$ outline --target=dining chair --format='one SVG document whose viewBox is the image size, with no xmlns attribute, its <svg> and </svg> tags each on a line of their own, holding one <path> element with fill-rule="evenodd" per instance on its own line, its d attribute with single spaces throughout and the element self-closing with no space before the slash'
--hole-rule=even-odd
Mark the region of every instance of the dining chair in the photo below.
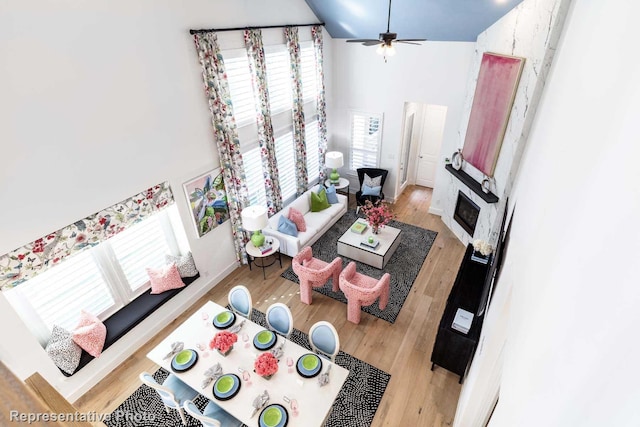
<svg viewBox="0 0 640 427">
<path fill-rule="evenodd" d="M 291 312 L 288 306 L 282 303 L 274 303 L 268 307 L 266 313 L 266 321 L 269 328 L 277 333 L 284 336 L 285 338 L 289 338 L 293 330 L 293 321 Z"/>
<path fill-rule="evenodd" d="M 252 305 L 252 300 L 251 295 L 249 291 L 245 286 L 241 285 L 237 285 L 230 290 L 228 296 L 229 305 L 231 306 L 232 311 L 245 317 L 251 321 Z"/>
<path fill-rule="evenodd" d="M 205 427 L 240 427 L 243 423 L 225 411 L 212 401 L 209 401 L 202 414 L 192 400 L 186 400 L 183 405 L 186 412 L 201 423 Z"/>
<path fill-rule="evenodd" d="M 313 257 L 311 247 L 307 246 L 294 256 L 292 263 L 292 269 L 299 279 L 300 285 L 300 298 L 303 303 L 308 304 L 312 304 L 312 287 L 322 287 L 332 277 L 332 291 L 338 292 L 338 283 L 339 275 L 342 269 L 342 259 L 337 257 L 329 263 Z"/>
<path fill-rule="evenodd" d="M 379 306 L 381 310 L 384 310 L 388 304 L 390 291 L 390 273 L 385 273 L 379 280 L 360 273 L 356 272 L 356 264 L 352 260 L 341 273 L 339 279 L 339 286 L 347 299 L 347 319 L 351 322 L 356 324 L 360 323 L 361 315 L 361 307 L 371 305 L 379 298 Z"/>
<path fill-rule="evenodd" d="M 335 358 L 339 351 L 340 342 L 339 341 L 339 336 L 334 326 L 330 322 L 324 321 L 319 321 L 312 325 L 309 331 L 309 341 L 313 351 L 327 357 L 333 362 L 335 362 Z"/>
<path fill-rule="evenodd" d="M 180 380 L 177 376 L 170 374 L 161 385 L 154 379 L 152 375 L 146 372 L 142 372 L 139 376 L 140 380 L 146 385 L 154 389 L 159 394 L 168 414 L 170 408 L 177 410 L 184 426 L 186 421 L 182 407 L 183 403 L 196 397 L 199 393 Z"/>
</svg>

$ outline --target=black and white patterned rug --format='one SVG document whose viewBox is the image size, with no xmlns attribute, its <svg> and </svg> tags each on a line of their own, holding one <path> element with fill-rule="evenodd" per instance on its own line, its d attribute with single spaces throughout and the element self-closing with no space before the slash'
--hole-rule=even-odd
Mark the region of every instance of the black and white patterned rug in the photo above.
<svg viewBox="0 0 640 427">
<path fill-rule="evenodd" d="M 349 371 L 348 376 L 334 403 L 330 414 L 324 427 L 361 427 L 370 426 L 390 379 L 391 375 L 349 354 L 340 351 L 336 357 L 336 363 Z M 160 427 L 167 426 L 183 426 L 177 411 L 173 410 L 167 413 L 157 392 L 143 384 L 117 408 L 104 422 L 109 427 L 125 427 L 148 426 Z M 294 329 L 290 339 L 305 348 L 311 350 L 306 333 Z M 253 309 L 252 321 L 266 327 L 265 315 L 261 311 Z M 204 396 L 199 395 L 194 402 L 202 412 L 208 401 Z M 167 371 L 161 368 L 152 375 L 161 383 L 168 375 Z M 201 426 L 199 422 L 185 413 L 188 426 Z"/>
<path fill-rule="evenodd" d="M 380 310 L 378 300 L 369 306 L 363 307 L 361 310 L 389 322 L 394 323 L 427 256 L 437 235 L 437 232 L 397 221 L 391 221 L 388 225 L 401 230 L 399 246 L 383 270 L 356 261 L 358 272 L 378 279 L 385 273 L 391 273 L 389 302 L 385 310 Z M 358 217 L 355 212 L 350 210 L 312 246 L 313 257 L 329 262 L 338 256 L 337 251 L 337 241 Z M 332 278 L 324 286 L 313 290 L 347 304 L 347 300 L 342 291 L 332 292 Z M 290 266 L 280 276 L 299 284 L 299 279 Z M 352 259 L 342 256 L 344 268 Z"/>
</svg>

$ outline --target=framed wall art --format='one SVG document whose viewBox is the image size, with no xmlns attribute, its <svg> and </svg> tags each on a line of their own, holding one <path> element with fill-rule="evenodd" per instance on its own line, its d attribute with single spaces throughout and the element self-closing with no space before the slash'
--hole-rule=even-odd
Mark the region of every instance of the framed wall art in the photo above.
<svg viewBox="0 0 640 427">
<path fill-rule="evenodd" d="M 227 202 L 227 197 L 221 170 L 222 169 L 218 168 L 185 182 L 183 186 L 185 193 L 192 215 L 193 222 L 198 238 L 203 236 L 219 225 L 229 219 L 229 212 Z"/>
<path fill-rule="evenodd" d="M 484 53 L 482 58 L 462 153 L 464 160 L 472 165 L 489 177 L 493 177 L 495 168 L 513 104 L 524 62 L 524 58 L 490 53 Z"/>
</svg>

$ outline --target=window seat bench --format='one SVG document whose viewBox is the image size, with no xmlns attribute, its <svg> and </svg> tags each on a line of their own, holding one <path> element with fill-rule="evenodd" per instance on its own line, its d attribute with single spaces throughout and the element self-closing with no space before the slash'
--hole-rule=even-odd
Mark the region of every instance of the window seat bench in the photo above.
<svg viewBox="0 0 640 427">
<path fill-rule="evenodd" d="M 106 327 L 107 331 L 103 352 L 104 351 L 131 330 L 174 296 L 186 288 L 190 284 L 200 277 L 199 273 L 198 275 L 191 277 L 182 279 L 186 286 L 181 288 L 169 290 L 158 294 L 151 294 L 151 289 L 146 291 L 107 319 L 103 322 Z M 80 362 L 74 373 L 76 373 L 95 358 L 84 350 L 82 350 Z M 64 375 L 68 377 L 71 375 L 61 370 Z"/>
</svg>

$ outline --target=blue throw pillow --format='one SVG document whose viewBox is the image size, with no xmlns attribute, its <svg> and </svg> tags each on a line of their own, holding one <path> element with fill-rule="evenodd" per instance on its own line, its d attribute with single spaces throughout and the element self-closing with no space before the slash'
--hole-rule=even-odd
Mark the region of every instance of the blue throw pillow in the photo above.
<svg viewBox="0 0 640 427">
<path fill-rule="evenodd" d="M 326 193 L 328 201 L 331 204 L 335 204 L 339 203 L 336 192 L 336 187 L 332 184 L 326 189 Z"/>
<path fill-rule="evenodd" d="M 380 197 L 381 191 L 381 186 L 370 187 L 365 184 L 363 184 L 362 191 L 362 196 L 373 196 Z"/>
<path fill-rule="evenodd" d="M 284 234 L 290 235 L 297 238 L 298 232 L 297 228 L 294 222 L 290 220 L 283 215 L 279 218 L 278 227 L 278 231 Z"/>
</svg>

